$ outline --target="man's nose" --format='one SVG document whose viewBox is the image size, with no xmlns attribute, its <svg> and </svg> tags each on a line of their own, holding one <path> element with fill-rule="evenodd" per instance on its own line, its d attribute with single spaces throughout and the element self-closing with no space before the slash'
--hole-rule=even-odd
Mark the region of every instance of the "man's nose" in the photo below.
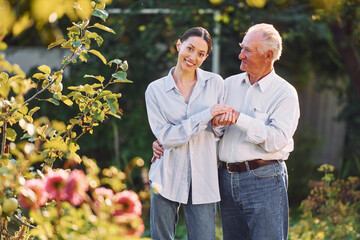
<svg viewBox="0 0 360 240">
<path fill-rule="evenodd" d="M 237 57 L 241 60 L 244 59 L 244 50 L 241 50 L 239 56 Z"/>
</svg>

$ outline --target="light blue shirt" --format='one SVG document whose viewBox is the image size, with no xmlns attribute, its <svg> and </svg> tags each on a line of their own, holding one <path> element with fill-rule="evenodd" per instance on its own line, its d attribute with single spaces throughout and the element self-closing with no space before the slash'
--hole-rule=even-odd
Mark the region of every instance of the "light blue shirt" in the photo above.
<svg viewBox="0 0 360 240">
<path fill-rule="evenodd" d="M 215 136 L 210 124 L 210 120 L 212 119 L 211 108 L 214 104 L 221 103 L 224 92 L 224 80 L 217 74 L 205 71 L 198 68 L 196 71 L 197 77 L 197 81 L 187 104 L 178 89 L 172 75 L 173 67 L 168 75 L 155 81 L 150 83 L 145 93 L 146 104 L 149 122 L 152 132 L 164 147 L 164 152 L 163 156 L 152 164 L 149 173 L 149 178 L 153 188 L 156 186 L 158 192 L 164 197 L 172 201 L 183 203 L 187 203 L 191 185 L 192 193 L 192 204 L 200 204 L 216 202 L 220 200 L 218 181 Z"/>
<path fill-rule="evenodd" d="M 273 160 L 286 160 L 294 147 L 293 135 L 297 127 L 300 114 L 298 96 L 295 88 L 282 78 L 277 75 L 274 70 L 252 86 L 246 73 L 238 74 L 230 77 L 225 80 L 225 95 L 224 104 L 231 106 L 240 113 L 237 122 L 233 125 L 229 127 L 214 128 L 218 135 L 223 135 L 219 143 L 219 160 L 227 162 L 241 162 L 254 159 Z"/>
</svg>

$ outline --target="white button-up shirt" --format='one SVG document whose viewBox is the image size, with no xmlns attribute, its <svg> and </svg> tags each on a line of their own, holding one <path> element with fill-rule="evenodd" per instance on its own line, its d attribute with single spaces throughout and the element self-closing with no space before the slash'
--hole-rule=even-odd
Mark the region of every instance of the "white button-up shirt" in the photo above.
<svg viewBox="0 0 360 240">
<path fill-rule="evenodd" d="M 219 160 L 227 162 L 240 162 L 253 159 L 274 160 L 286 160 L 294 147 L 293 135 L 297 127 L 300 114 L 298 96 L 295 88 L 282 78 L 277 75 L 274 70 L 252 86 L 246 73 L 238 74 L 230 77 L 225 80 L 225 97 L 224 104 L 231 106 L 240 113 L 237 122 L 233 125 L 229 127 L 220 127 L 214 129 L 219 136 L 223 134 L 219 144 Z"/>
<path fill-rule="evenodd" d="M 152 186 L 156 188 L 162 196 L 170 200 L 182 203 L 187 203 L 189 195 L 190 185 L 192 190 L 192 204 L 200 204 L 216 202 L 220 200 L 218 181 L 215 136 L 210 124 L 210 120 L 212 119 L 211 108 L 214 104 L 221 103 L 223 99 L 224 89 L 224 80 L 217 74 L 198 69 L 196 70 L 197 80 L 187 105 L 178 89 L 172 76 L 173 67 L 168 75 L 155 81 L 150 83 L 145 93 L 146 104 L 149 122 L 152 132 L 164 147 L 164 154 L 151 165 L 149 176 Z"/>
</svg>

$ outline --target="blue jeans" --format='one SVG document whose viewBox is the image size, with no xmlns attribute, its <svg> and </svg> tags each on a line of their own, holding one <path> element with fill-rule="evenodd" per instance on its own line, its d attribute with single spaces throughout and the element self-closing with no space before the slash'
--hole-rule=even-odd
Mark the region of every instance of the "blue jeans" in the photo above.
<svg viewBox="0 0 360 240">
<path fill-rule="evenodd" d="M 286 165 L 284 161 L 279 161 L 281 162 L 260 167 L 256 169 L 239 173 L 229 173 L 226 169 L 220 168 L 219 171 L 220 191 L 221 197 L 220 207 L 223 231 L 223 240 L 283 240 L 287 239 L 289 222 L 288 218 L 289 214 L 287 190 L 288 182 L 288 177 Z"/>
<path fill-rule="evenodd" d="M 192 205 L 191 192 L 190 189 L 189 199 L 187 204 L 181 204 L 180 203 L 171 201 L 163 197 L 159 194 L 151 194 L 150 223 L 151 238 L 158 240 L 171 240 L 175 238 L 176 225 L 178 221 L 179 215 L 178 211 L 181 205 L 183 209 L 187 230 L 187 235 L 189 240 L 215 240 L 215 203 Z"/>
</svg>

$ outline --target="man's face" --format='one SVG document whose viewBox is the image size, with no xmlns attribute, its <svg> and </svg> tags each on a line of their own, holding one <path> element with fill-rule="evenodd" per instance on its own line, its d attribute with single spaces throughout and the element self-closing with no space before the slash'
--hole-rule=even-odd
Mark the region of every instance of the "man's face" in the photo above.
<svg viewBox="0 0 360 240">
<path fill-rule="evenodd" d="M 254 32 L 247 33 L 244 38 L 242 42 L 240 45 L 242 49 L 240 53 L 239 58 L 241 61 L 240 69 L 247 72 L 248 74 L 252 75 L 256 75 L 261 74 L 265 66 L 265 54 L 262 54 L 258 52 L 258 48 L 262 43 L 261 36 L 262 38 L 262 33 L 258 31 L 252 31 Z"/>
</svg>

